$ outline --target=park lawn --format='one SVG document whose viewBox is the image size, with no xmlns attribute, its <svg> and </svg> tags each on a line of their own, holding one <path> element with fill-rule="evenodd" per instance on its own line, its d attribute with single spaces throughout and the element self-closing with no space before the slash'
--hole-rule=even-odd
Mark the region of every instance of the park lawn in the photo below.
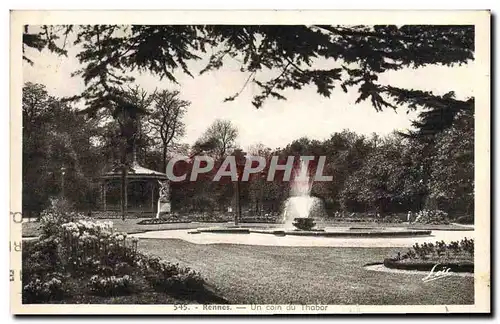
<svg viewBox="0 0 500 324">
<path fill-rule="evenodd" d="M 232 303 L 239 304 L 340 304 L 350 305 L 357 304 L 383 305 L 392 304 L 422 305 L 429 304 L 474 304 L 474 278 L 452 276 L 429 282 L 422 282 L 423 275 L 378 272 L 366 270 L 363 266 L 371 262 L 382 262 L 384 258 L 402 249 L 392 248 L 346 248 L 253 246 L 226 244 L 200 245 L 173 239 L 162 240 L 150 239 L 140 239 L 138 248 L 145 252 L 157 255 L 167 260 L 189 266 L 202 274 L 209 283 L 214 285 L 220 293 Z"/>
<path fill-rule="evenodd" d="M 120 219 L 95 219 L 98 221 L 112 221 L 116 231 L 125 232 L 131 234 L 149 231 L 184 229 L 193 229 L 201 227 L 224 226 L 230 225 L 232 223 L 201 223 L 197 222 L 187 223 L 179 223 L 148 225 L 142 225 L 136 224 L 143 219 L 137 218 L 131 218 L 124 221 Z M 458 226 L 453 224 L 443 225 L 409 224 L 399 223 L 378 223 L 344 222 L 325 222 L 320 224 L 320 226 L 336 227 L 358 227 L 362 228 L 371 227 L 408 227 L 408 229 L 435 230 L 460 230 L 467 231 L 472 230 L 474 228 Z M 26 222 L 22 224 L 22 237 L 35 237 L 40 235 L 40 222 Z M 258 227 L 280 227 L 280 224 L 252 223 L 242 223 L 241 226 Z"/>
<path fill-rule="evenodd" d="M 169 224 L 147 225 L 142 225 L 136 224 L 143 219 L 137 218 L 131 218 L 124 221 L 120 219 L 96 219 L 96 221 L 100 221 L 102 222 L 109 221 L 113 222 L 113 226 L 116 231 L 129 233 L 130 234 L 139 233 L 148 231 L 152 231 L 174 229 L 192 229 L 206 226 L 199 223 L 173 223 Z M 22 237 L 35 237 L 41 234 L 39 222 L 27 222 L 22 224 Z M 211 223 L 211 226 L 217 226 L 222 225 L 227 223 Z"/>
<path fill-rule="evenodd" d="M 201 227 L 224 226 L 230 225 L 232 223 L 201 223 L 197 222 L 187 223 L 179 223 L 148 225 L 142 225 L 136 224 L 142 220 L 141 218 L 131 218 L 124 221 L 114 218 L 116 219 L 95 219 L 98 221 L 112 221 L 116 231 L 125 232 L 130 234 L 151 231 L 175 229 L 193 229 Z M 319 226 L 338 227 L 359 227 L 363 228 L 370 227 L 408 227 L 408 229 L 437 230 L 473 230 L 473 228 L 459 226 L 451 224 L 445 225 L 408 224 L 400 223 L 379 223 L 345 222 L 322 222 Z M 22 224 L 22 237 L 35 237 L 40 235 L 40 222 L 26 222 Z M 258 227 L 278 227 L 282 226 L 281 224 L 251 223 L 242 223 L 241 226 Z"/>
<path fill-rule="evenodd" d="M 22 237 L 36 237 L 40 235 L 41 234 L 40 227 L 40 223 L 38 222 L 25 222 L 27 223 L 22 223 Z"/>
</svg>

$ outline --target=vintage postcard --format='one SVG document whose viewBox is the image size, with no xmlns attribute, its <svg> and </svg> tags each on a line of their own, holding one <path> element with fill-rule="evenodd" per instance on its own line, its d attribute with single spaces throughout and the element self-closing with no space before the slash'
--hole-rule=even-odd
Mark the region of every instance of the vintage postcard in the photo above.
<svg viewBox="0 0 500 324">
<path fill-rule="evenodd" d="M 490 11 L 11 11 L 11 204 L 10 269 L 11 311 L 15 314 L 163 314 L 167 315 L 425 313 L 490 313 Z"/>
</svg>

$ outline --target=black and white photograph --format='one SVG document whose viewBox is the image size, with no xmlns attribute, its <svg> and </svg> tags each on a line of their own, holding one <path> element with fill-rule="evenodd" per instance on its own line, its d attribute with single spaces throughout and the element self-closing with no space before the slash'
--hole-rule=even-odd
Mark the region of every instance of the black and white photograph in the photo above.
<svg viewBox="0 0 500 324">
<path fill-rule="evenodd" d="M 240 21 L 223 12 L 145 12 L 132 21 L 116 12 L 97 11 L 77 20 L 77 13 L 11 12 L 11 64 L 19 64 L 12 73 L 11 136 L 11 201 L 11 295 L 14 313 L 102 313 L 107 309 L 91 307 L 106 304 L 117 314 L 282 314 L 490 312 L 490 288 L 489 41 L 490 15 L 488 11 L 399 12 L 237 12 Z"/>
</svg>

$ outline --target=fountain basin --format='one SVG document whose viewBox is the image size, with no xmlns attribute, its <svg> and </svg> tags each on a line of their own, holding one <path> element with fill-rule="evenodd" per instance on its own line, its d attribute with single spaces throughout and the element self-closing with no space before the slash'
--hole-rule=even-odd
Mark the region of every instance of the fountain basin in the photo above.
<svg viewBox="0 0 500 324">
<path fill-rule="evenodd" d="M 431 236 L 431 230 L 404 230 L 392 231 L 388 230 L 370 231 L 334 231 L 314 230 L 309 231 L 285 231 L 285 235 L 304 236 L 329 237 L 357 238 L 382 238 L 384 237 L 389 238 L 404 237 L 427 236 Z"/>
<path fill-rule="evenodd" d="M 276 228 L 267 228 L 269 229 L 256 228 L 232 227 L 234 228 L 220 227 L 214 227 L 210 228 L 201 228 L 187 232 L 190 234 L 198 234 L 202 233 L 221 234 L 249 234 L 253 233 L 264 234 L 268 234 L 278 236 L 297 236 L 318 237 L 367 238 L 396 238 L 422 236 L 430 236 L 432 231 L 430 230 L 417 230 L 401 228 L 383 229 L 361 229 L 351 230 L 348 228 L 336 228 L 304 230 Z"/>
<path fill-rule="evenodd" d="M 247 234 L 251 233 L 249 228 L 235 227 L 212 227 L 210 228 L 199 228 L 195 230 L 188 232 L 189 234 L 210 233 L 234 234 Z"/>
<path fill-rule="evenodd" d="M 316 224 L 313 218 L 304 217 L 300 217 L 298 218 L 294 218 L 293 227 L 294 225 L 297 229 L 305 231 L 311 231 L 316 225 Z"/>
</svg>

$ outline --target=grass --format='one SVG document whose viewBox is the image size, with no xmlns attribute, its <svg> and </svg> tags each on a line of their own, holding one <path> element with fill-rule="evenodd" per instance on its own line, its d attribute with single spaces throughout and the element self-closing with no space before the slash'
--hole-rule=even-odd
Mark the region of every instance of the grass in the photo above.
<svg viewBox="0 0 500 324">
<path fill-rule="evenodd" d="M 38 222 L 27 222 L 22 224 L 22 237 L 35 237 L 40 235 L 41 234 L 40 229 L 40 223 Z"/>
<path fill-rule="evenodd" d="M 126 219 L 124 222 L 120 219 L 99 219 L 96 221 L 112 221 L 115 231 L 125 232 L 130 234 L 151 231 L 174 229 L 193 229 L 201 227 L 200 223 L 174 223 L 168 224 L 146 225 L 142 225 L 136 224 L 143 219 L 133 218 L 135 219 Z M 22 224 L 22 237 L 34 237 L 40 235 L 40 222 L 27 222 Z M 213 223 L 213 227 L 217 225 L 217 223 Z M 219 223 L 221 225 L 225 223 Z"/>
<path fill-rule="evenodd" d="M 155 254 L 170 261 L 188 265 L 202 274 L 209 283 L 214 285 L 233 304 L 344 304 L 348 305 L 359 304 L 383 305 L 412 304 L 420 305 L 431 304 L 474 304 L 474 279 L 452 276 L 425 283 L 421 279 L 426 275 L 402 274 L 368 271 L 362 266 L 371 262 L 379 262 L 401 249 L 397 248 L 363 248 L 277 247 L 234 245 L 229 244 L 199 245 L 179 240 L 160 240 L 147 239 L 139 241 L 139 248 L 144 251 Z"/>
<path fill-rule="evenodd" d="M 137 218 L 123 220 L 119 219 L 100 219 L 97 221 L 112 221 L 114 225 L 115 230 L 130 233 L 128 234 L 150 231 L 177 229 L 193 229 L 201 227 L 207 227 L 201 223 L 175 223 L 167 224 L 145 225 L 136 224 L 143 219 Z M 409 225 L 404 223 L 377 223 L 371 222 L 367 223 L 349 222 L 332 222 L 320 222 L 319 227 L 327 226 L 336 227 L 356 227 L 360 228 L 375 227 L 408 227 L 408 229 L 437 230 L 472 230 L 471 228 L 463 227 L 451 224 L 447 225 L 436 225 L 414 224 Z M 34 237 L 40 235 L 40 222 L 27 222 L 22 224 L 22 237 Z M 243 223 L 242 226 L 257 227 L 277 227 L 282 226 L 277 224 L 253 223 Z M 229 223 L 209 223 L 209 227 L 221 226 Z"/>
</svg>

